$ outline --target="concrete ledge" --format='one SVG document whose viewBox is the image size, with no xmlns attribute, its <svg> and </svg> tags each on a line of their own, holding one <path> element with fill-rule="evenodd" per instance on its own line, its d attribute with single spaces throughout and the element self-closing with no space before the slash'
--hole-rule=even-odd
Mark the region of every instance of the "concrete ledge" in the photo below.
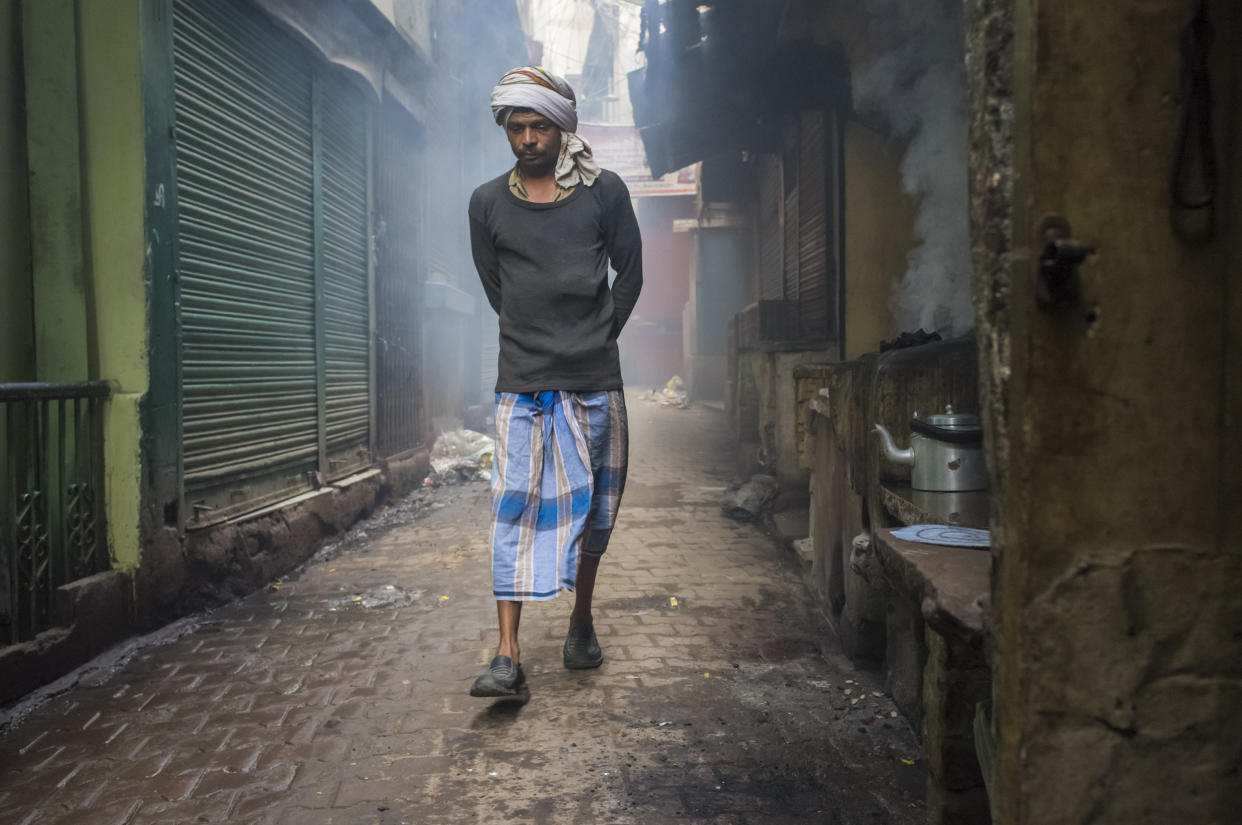
<svg viewBox="0 0 1242 825">
<path fill-rule="evenodd" d="M 982 646 L 986 618 L 989 611 L 990 595 L 991 555 L 988 551 L 911 543 L 895 538 L 889 529 L 875 530 L 875 555 L 887 583 L 900 595 L 914 600 L 920 605 L 923 618 L 937 633 L 960 638 L 976 647 Z"/>
<path fill-rule="evenodd" d="M 991 553 L 981 550 L 919 544 L 895 539 L 890 528 L 873 531 L 871 557 L 892 597 L 889 601 L 889 653 L 887 665 L 889 687 L 899 708 L 921 731 L 923 757 L 927 768 L 927 804 L 933 821 L 963 825 L 986 825 L 989 821 L 988 798 L 975 749 L 973 723 L 977 706 L 990 700 L 991 674 L 983 652 L 989 608 Z"/>
<path fill-rule="evenodd" d="M 176 615 L 183 615 L 189 609 L 207 608 L 246 595 L 301 564 L 312 555 L 324 539 L 343 532 L 387 501 L 398 498 L 420 485 L 428 467 L 428 452 L 420 449 L 399 461 L 388 461 L 322 489 L 315 496 L 301 496 L 251 517 L 238 519 L 187 535 L 181 548 L 188 569 L 185 584 L 176 595 Z"/>
<path fill-rule="evenodd" d="M 33 640 L 0 649 L 0 704 L 6 704 L 86 662 L 96 654 L 129 635 L 133 631 L 129 620 L 131 583 L 130 577 L 122 571 L 112 570 L 77 580 L 57 589 L 55 607 L 58 625 L 37 635 Z"/>
<path fill-rule="evenodd" d="M 420 487 L 429 469 L 429 451 L 425 449 L 418 449 L 411 452 L 390 458 L 383 462 L 385 491 L 387 497 L 398 497 Z"/>
</svg>

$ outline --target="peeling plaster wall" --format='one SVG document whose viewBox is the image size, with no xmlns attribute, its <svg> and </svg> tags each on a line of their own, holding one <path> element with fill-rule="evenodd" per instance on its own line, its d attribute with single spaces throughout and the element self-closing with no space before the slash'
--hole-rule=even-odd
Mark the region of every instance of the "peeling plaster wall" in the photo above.
<svg viewBox="0 0 1242 825">
<path fill-rule="evenodd" d="M 989 464 L 993 477 L 995 777 L 992 804 L 997 823 L 1223 823 L 1236 819 L 1242 750 L 1242 558 L 1238 526 L 1238 291 L 1238 200 L 1222 202 L 1220 241 L 1202 246 L 1185 244 L 1170 230 L 1168 180 L 1180 116 L 1179 30 L 1194 10 L 1190 0 L 1153 0 L 1138 6 L 1084 5 L 1063 0 L 971 0 L 967 3 L 973 260 Z M 1038 225 L 1046 213 L 1068 217 L 1075 236 L 1098 245 L 1100 254 L 1082 269 L 1082 301 L 1059 313 L 1040 310 L 1034 296 Z M 1213 70 L 1225 195 L 1238 191 L 1238 57 L 1226 62 L 1240 31 L 1236 4 L 1211 2 L 1217 45 Z"/>
<path fill-rule="evenodd" d="M 795 372 L 800 366 L 826 364 L 833 360 L 834 352 L 829 349 L 800 351 L 774 351 L 758 350 L 739 352 L 739 376 L 744 392 L 750 392 L 754 407 L 752 414 L 757 420 L 759 451 L 757 466 L 739 468 L 744 476 L 754 471 L 775 475 L 788 497 L 787 504 L 799 503 L 809 496 L 809 456 L 805 454 L 809 446 L 806 440 L 809 411 L 805 398 L 799 401 L 799 381 L 795 379 Z M 746 441 L 754 437 L 755 433 L 741 433 L 741 440 Z"/>
</svg>

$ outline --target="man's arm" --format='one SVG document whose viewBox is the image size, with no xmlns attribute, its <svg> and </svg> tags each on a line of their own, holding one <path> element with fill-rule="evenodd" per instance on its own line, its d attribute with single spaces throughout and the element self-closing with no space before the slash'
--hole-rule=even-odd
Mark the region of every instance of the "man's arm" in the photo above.
<svg viewBox="0 0 1242 825">
<path fill-rule="evenodd" d="M 473 259 L 489 303 L 498 315 L 501 310 L 501 292 L 498 259 L 490 231 L 472 215 L 470 219 L 470 234 Z"/>
<path fill-rule="evenodd" d="M 619 336 L 637 301 L 642 287 L 642 243 L 638 224 L 628 190 L 620 179 L 616 178 L 617 191 L 610 195 L 605 223 L 605 237 L 606 247 L 612 268 L 617 272 L 612 288 L 614 312 L 613 338 Z"/>
</svg>

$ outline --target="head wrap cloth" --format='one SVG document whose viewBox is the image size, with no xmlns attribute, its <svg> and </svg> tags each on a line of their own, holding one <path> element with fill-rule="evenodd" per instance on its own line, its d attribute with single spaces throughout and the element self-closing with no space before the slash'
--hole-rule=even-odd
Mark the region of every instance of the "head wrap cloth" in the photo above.
<svg viewBox="0 0 1242 825">
<path fill-rule="evenodd" d="M 564 79 L 541 68 L 527 66 L 513 69 L 502 77 L 491 93 L 491 108 L 497 123 L 505 128 L 514 109 L 525 108 L 533 110 L 546 117 L 562 130 L 562 144 L 555 171 L 557 183 L 568 188 L 581 183 L 590 187 L 600 173 L 600 168 L 593 158 L 590 145 L 576 133 L 578 122 L 575 93 Z"/>
</svg>

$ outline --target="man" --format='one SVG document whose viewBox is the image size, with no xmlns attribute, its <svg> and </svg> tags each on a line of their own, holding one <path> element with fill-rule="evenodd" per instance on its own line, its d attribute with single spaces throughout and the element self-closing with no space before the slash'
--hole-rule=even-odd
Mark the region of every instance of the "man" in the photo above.
<svg viewBox="0 0 1242 825">
<path fill-rule="evenodd" d="M 492 490 L 492 572 L 500 639 L 495 657 L 470 689 L 473 696 L 509 696 L 527 692 L 517 636 L 523 601 L 554 599 L 562 588 L 576 593 L 563 654 L 563 664 L 572 670 L 598 667 L 604 659 L 594 632 L 591 605 L 597 570 L 614 525 L 626 475 L 628 439 L 617 339 L 637 300 L 642 283 L 640 235 L 627 188 L 616 174 L 598 167 L 586 142 L 577 133 L 576 99 L 568 83 L 538 67 L 520 67 L 506 74 L 492 92 L 491 108 L 517 159 L 513 169 L 474 190 L 469 207 L 472 253 L 489 302 L 499 315 L 500 347 L 496 402 L 497 447 Z M 617 274 L 611 289 L 608 282 L 609 262 Z"/>
</svg>

